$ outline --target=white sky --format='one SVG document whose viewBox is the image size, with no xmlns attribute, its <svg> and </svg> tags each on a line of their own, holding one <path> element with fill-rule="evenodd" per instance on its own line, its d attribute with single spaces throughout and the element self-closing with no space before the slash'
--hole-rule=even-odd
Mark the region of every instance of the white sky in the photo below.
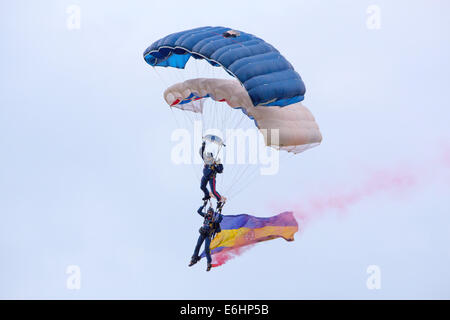
<svg viewBox="0 0 450 320">
<path fill-rule="evenodd" d="M 0 103 L 0 298 L 31 298 L 248 299 L 356 298 L 360 299 L 423 298 L 450 298 L 449 168 L 438 162 L 450 138 L 448 97 L 450 5 L 447 1 L 251 1 L 202 2 L 170 1 L 155 3 L 147 1 L 9 1 L 0 3 L 1 56 Z M 192 268 L 187 267 L 202 221 L 195 212 L 202 198 L 192 169 L 170 163 L 171 133 L 177 126 L 162 98 L 163 86 L 141 56 L 147 46 L 166 34 L 203 25 L 223 25 L 258 35 L 279 49 L 302 76 L 308 89 L 304 102 L 316 117 L 324 138 L 321 146 L 283 162 L 279 175 L 260 178 L 226 206 L 226 214 L 248 213 L 259 216 L 270 216 L 308 202 L 311 197 L 329 197 L 365 185 L 373 173 L 382 170 L 412 173 L 417 182 L 410 188 L 378 191 L 349 206 L 344 214 L 327 209 L 289 243 L 279 239 L 260 244 L 225 265 L 206 274 L 204 261 Z M 69 31 L 66 26 L 66 8 L 73 3 L 81 7 L 81 29 Z M 66 266 L 80 265 L 82 277 L 80 290 L 66 289 Z M 374 4 L 381 8 L 381 30 L 370 30 L 366 27 L 367 7 Z M 367 290 L 367 266 L 378 265 L 381 269 L 381 290 Z"/>
</svg>

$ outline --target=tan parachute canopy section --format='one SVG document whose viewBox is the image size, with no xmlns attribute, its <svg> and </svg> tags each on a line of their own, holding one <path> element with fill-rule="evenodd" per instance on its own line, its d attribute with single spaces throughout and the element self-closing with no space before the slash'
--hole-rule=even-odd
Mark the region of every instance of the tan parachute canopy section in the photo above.
<svg viewBox="0 0 450 320">
<path fill-rule="evenodd" d="M 316 146 L 320 144 L 322 140 L 322 136 L 314 117 L 310 111 L 300 102 L 283 107 L 275 106 L 253 106 L 250 98 L 246 90 L 237 80 L 225 79 L 199 78 L 188 80 L 171 86 L 164 91 L 164 98 L 169 106 L 178 108 L 182 110 L 199 113 L 203 113 L 203 105 L 195 102 L 201 99 L 208 97 L 214 100 L 226 103 L 232 108 L 242 108 L 249 117 L 255 120 L 256 125 L 264 136 L 266 145 L 295 153 L 299 153 Z M 271 139 L 272 135 L 272 129 L 279 129 L 279 140 Z M 239 109 L 235 112 L 241 112 Z"/>
</svg>

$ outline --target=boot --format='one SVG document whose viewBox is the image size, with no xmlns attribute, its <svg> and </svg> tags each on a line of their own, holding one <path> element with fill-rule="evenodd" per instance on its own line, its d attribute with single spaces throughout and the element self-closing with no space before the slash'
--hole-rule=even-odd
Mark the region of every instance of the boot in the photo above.
<svg viewBox="0 0 450 320">
<path fill-rule="evenodd" d="M 207 269 L 206 270 L 207 272 L 210 271 L 212 266 L 211 263 L 207 263 Z"/>
<path fill-rule="evenodd" d="M 190 267 L 197 263 L 199 260 L 198 258 L 192 258 L 188 266 Z"/>
</svg>

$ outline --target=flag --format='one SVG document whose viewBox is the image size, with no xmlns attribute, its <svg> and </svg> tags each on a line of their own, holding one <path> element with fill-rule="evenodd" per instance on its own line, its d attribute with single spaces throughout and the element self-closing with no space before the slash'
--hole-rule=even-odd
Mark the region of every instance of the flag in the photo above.
<svg viewBox="0 0 450 320">
<path fill-rule="evenodd" d="M 221 223 L 221 232 L 217 234 L 211 242 L 210 248 L 212 256 L 221 252 L 239 248 L 260 242 L 278 238 L 282 238 L 288 241 L 294 241 L 294 235 L 298 230 L 298 224 L 292 212 L 284 212 L 274 216 L 265 218 L 252 216 L 247 214 L 233 215 L 223 215 L 223 219 Z M 200 257 L 205 257 L 204 251 Z"/>
</svg>

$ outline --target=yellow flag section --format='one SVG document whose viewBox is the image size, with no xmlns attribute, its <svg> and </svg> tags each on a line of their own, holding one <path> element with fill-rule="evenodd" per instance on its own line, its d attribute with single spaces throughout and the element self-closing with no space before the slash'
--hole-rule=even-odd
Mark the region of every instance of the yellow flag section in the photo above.
<svg viewBox="0 0 450 320">
<path fill-rule="evenodd" d="M 298 230 L 298 225 L 292 212 L 284 212 L 274 216 L 266 218 L 257 217 L 245 214 L 237 215 L 224 215 L 221 224 L 221 232 L 217 234 L 212 241 L 210 246 L 211 254 L 214 255 L 232 249 L 236 249 L 253 244 L 258 242 L 265 241 L 277 238 L 282 238 L 288 241 L 294 241 L 294 235 Z M 202 252 L 202 257 L 205 255 Z"/>
</svg>

